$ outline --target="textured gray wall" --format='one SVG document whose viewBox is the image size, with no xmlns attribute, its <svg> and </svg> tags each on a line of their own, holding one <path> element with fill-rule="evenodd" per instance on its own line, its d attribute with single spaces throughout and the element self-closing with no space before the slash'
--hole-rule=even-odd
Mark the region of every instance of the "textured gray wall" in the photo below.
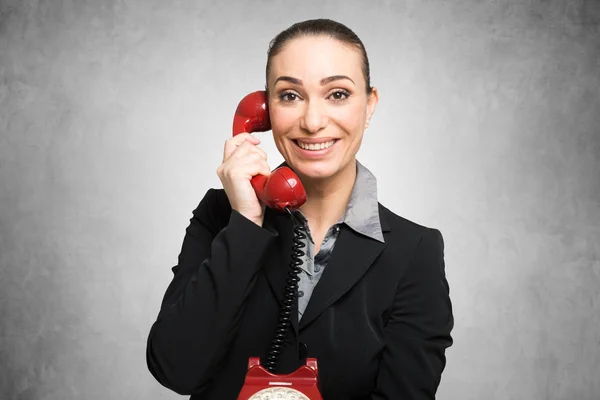
<svg viewBox="0 0 600 400">
<path fill-rule="evenodd" d="M 362 37 L 371 56 L 373 83 L 380 88 L 381 100 L 359 156 L 379 179 L 381 201 L 400 215 L 442 230 L 446 240 L 446 261 L 456 316 L 455 342 L 439 392 L 439 399 L 600 399 L 600 2 L 591 0 L 322 1 L 149 1 L 3 0 L 0 13 L 0 399 L 179 399 L 156 383 L 145 368 L 145 338 L 169 280 L 191 212 L 209 186 L 220 186 L 215 172 L 231 128 L 232 113 L 244 93 L 262 88 L 266 46 L 275 34 L 297 20 L 325 16 L 345 22 Z M 265 135 L 271 167 L 282 160 Z"/>
</svg>

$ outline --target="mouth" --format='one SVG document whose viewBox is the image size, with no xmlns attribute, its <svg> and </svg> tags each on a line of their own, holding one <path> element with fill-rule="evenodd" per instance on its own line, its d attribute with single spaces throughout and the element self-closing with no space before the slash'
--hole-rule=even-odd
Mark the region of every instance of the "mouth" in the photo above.
<svg viewBox="0 0 600 400">
<path fill-rule="evenodd" d="M 304 150 L 311 151 L 315 151 L 324 150 L 329 148 L 333 146 L 339 139 L 334 139 L 318 143 L 302 141 L 294 138 L 293 142 L 299 147 Z"/>
</svg>

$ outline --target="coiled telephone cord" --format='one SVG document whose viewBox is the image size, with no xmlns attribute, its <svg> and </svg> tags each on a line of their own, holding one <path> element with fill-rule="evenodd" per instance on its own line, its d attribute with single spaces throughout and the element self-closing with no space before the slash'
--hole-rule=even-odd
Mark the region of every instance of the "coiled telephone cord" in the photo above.
<svg viewBox="0 0 600 400">
<path fill-rule="evenodd" d="M 291 323 L 292 314 L 296 309 L 298 289 L 299 275 L 301 271 L 302 258 L 306 253 L 301 249 L 305 247 L 303 240 L 307 237 L 305 228 L 293 214 L 289 208 L 285 208 L 292 220 L 294 232 L 292 250 L 291 261 L 289 266 L 287 284 L 285 290 L 283 304 L 280 310 L 276 332 L 270 346 L 264 366 L 270 373 L 276 373 L 276 369 L 279 358 L 285 344 L 286 335 Z"/>
</svg>

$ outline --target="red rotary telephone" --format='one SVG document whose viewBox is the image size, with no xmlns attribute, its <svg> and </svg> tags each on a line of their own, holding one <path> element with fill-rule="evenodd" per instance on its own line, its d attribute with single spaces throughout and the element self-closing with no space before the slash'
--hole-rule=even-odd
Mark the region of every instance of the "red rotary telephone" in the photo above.
<svg viewBox="0 0 600 400">
<path fill-rule="evenodd" d="M 323 400 L 318 388 L 318 375 L 317 360 L 313 358 L 307 358 L 305 365 L 288 375 L 278 375 L 270 372 L 260 365 L 260 358 L 251 356 L 244 385 L 237 400 L 261 400 L 265 399 L 296 400 Z M 306 202 L 306 192 L 300 180 L 290 168 L 284 166 L 277 169 L 268 176 L 257 175 L 252 178 L 251 183 L 259 199 L 269 207 L 281 211 L 297 209 Z M 260 131 L 266 131 L 271 129 L 265 91 L 258 91 L 249 94 L 241 100 L 234 115 L 233 128 L 233 136 L 244 132 L 250 133 Z M 297 282 L 294 290 L 297 291 Z M 297 264 L 294 268 L 298 271 Z"/>
<path fill-rule="evenodd" d="M 269 207 L 283 212 L 287 206 L 291 209 L 297 209 L 306 202 L 306 192 L 300 180 L 290 168 L 286 167 L 281 167 L 273 171 L 269 177 L 257 175 L 252 178 L 251 183 L 254 188 L 258 198 Z M 241 100 L 234 115 L 233 126 L 233 136 L 245 132 L 249 133 L 256 132 L 267 131 L 271 129 L 267 104 L 266 91 L 257 91 L 249 94 Z"/>
<path fill-rule="evenodd" d="M 269 372 L 260 365 L 260 361 L 258 357 L 251 357 L 249 361 L 249 368 L 245 379 L 245 383 L 238 397 L 238 400 L 260 400 L 267 399 L 296 400 L 323 400 L 318 388 L 318 371 L 316 358 L 308 358 L 305 365 L 299 368 L 291 374 L 287 375 L 276 375 Z"/>
</svg>

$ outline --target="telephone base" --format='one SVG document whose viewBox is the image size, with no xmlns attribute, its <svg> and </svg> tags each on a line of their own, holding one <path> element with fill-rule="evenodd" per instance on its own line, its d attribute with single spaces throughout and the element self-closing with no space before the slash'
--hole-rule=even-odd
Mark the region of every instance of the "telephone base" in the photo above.
<svg viewBox="0 0 600 400">
<path fill-rule="evenodd" d="M 318 373 L 317 360 L 314 358 L 307 358 L 306 365 L 302 366 L 292 373 L 287 375 L 281 374 L 272 374 L 260 365 L 260 359 L 252 356 L 249 360 L 248 371 L 245 379 L 245 383 L 237 399 L 238 400 L 264 400 L 268 399 L 295 400 L 323 400 L 318 388 Z"/>
</svg>

